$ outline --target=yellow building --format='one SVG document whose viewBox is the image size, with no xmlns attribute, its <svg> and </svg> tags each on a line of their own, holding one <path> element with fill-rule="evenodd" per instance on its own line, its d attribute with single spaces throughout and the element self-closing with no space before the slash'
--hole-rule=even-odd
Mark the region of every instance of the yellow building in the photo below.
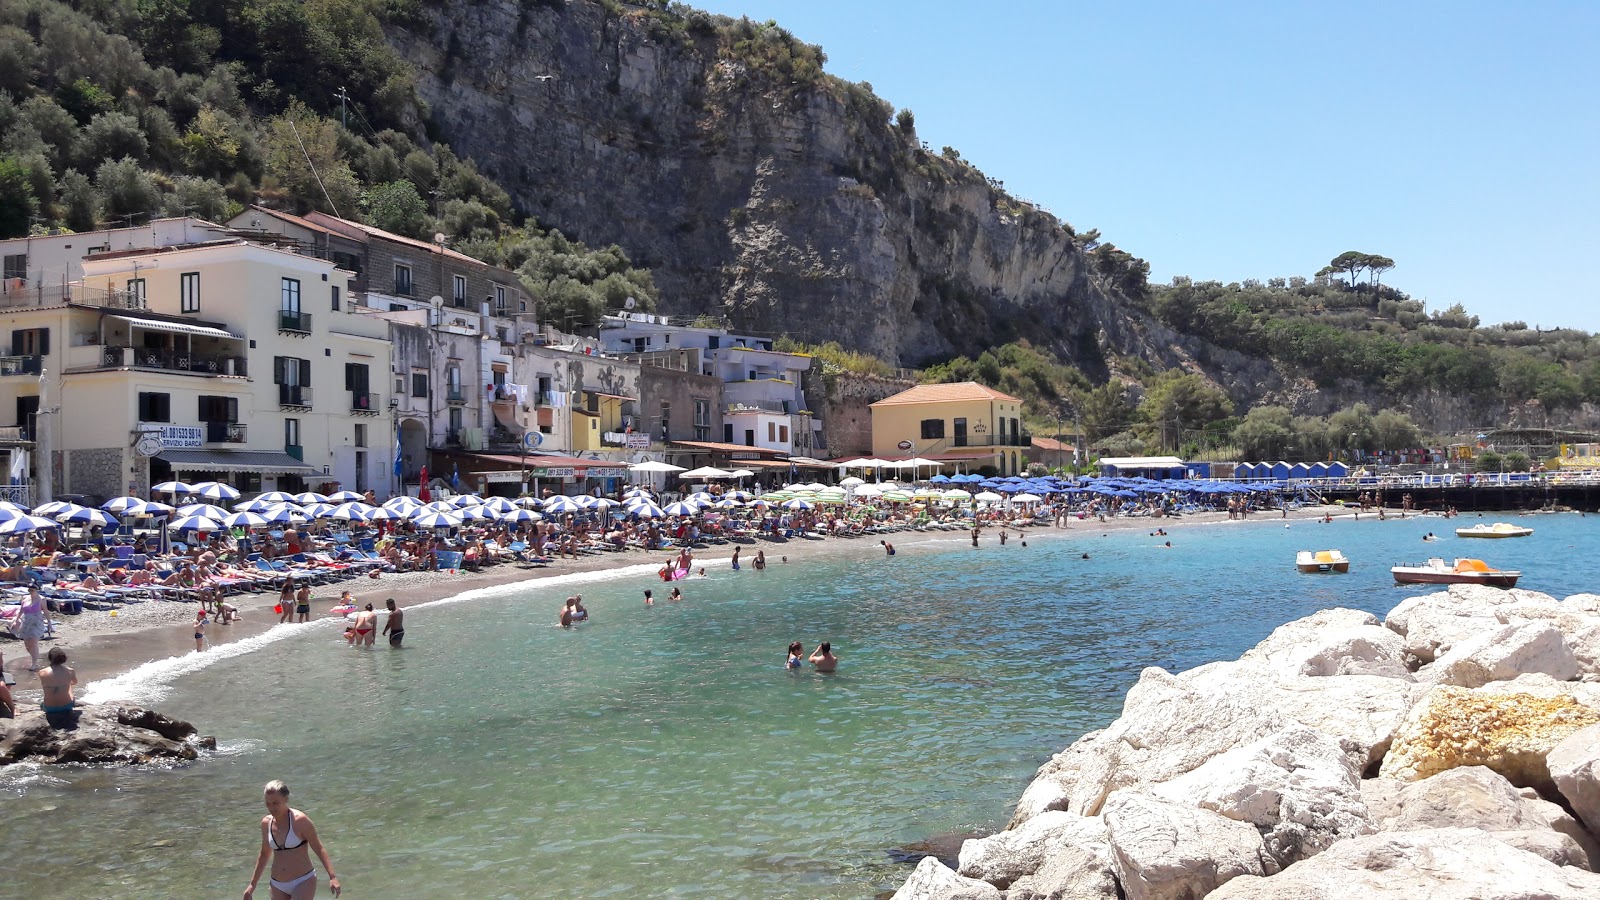
<svg viewBox="0 0 1600 900">
<path fill-rule="evenodd" d="M 947 468 L 973 471 L 989 465 L 1002 475 L 1018 474 L 1026 464 L 1022 456 L 1031 439 L 1021 429 L 1021 400 L 974 382 L 921 385 L 871 404 L 873 456 L 884 459 L 901 459 L 914 456 L 943 462 Z"/>
<path fill-rule="evenodd" d="M 572 393 L 571 424 L 571 452 L 575 454 L 613 449 L 618 435 L 624 432 L 624 419 L 631 419 L 636 402 L 635 398 L 595 391 L 582 391 Z"/>
<path fill-rule="evenodd" d="M 12 331 L 12 353 L 0 367 L 0 425 L 10 413 L 36 444 L 35 481 L 48 481 L 55 494 L 80 494 L 97 499 L 128 493 L 144 495 L 151 483 L 172 479 L 225 481 L 244 491 L 314 488 L 336 482 L 342 488 L 388 492 L 394 434 L 388 408 L 390 353 L 386 322 L 349 307 L 348 273 L 321 259 L 231 240 L 192 245 L 96 254 L 83 260 L 83 281 L 0 312 L 0 326 Z M 51 461 L 48 479 L 37 469 Z"/>
</svg>

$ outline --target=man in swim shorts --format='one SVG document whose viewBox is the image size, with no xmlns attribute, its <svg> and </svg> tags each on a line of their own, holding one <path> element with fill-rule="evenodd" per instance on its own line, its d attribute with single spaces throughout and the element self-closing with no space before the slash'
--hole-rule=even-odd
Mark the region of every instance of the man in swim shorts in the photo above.
<svg viewBox="0 0 1600 900">
<path fill-rule="evenodd" d="M 405 632 L 403 624 L 404 611 L 397 607 L 396 602 L 392 597 L 385 601 L 388 612 L 388 617 L 382 633 L 388 636 L 390 646 L 397 648 L 401 646 Z"/>
<path fill-rule="evenodd" d="M 56 717 L 69 715 L 75 708 L 74 686 L 77 682 L 75 670 L 66 665 L 67 657 L 66 651 L 60 647 L 52 647 L 47 654 L 49 665 L 39 671 L 38 676 L 43 687 L 42 710 L 53 727 L 57 724 Z"/>
</svg>

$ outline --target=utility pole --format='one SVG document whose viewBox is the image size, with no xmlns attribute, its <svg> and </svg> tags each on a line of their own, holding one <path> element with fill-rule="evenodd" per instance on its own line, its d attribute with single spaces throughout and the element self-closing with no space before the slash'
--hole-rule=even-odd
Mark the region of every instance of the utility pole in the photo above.
<svg viewBox="0 0 1600 900">
<path fill-rule="evenodd" d="M 335 96 L 341 103 L 341 126 L 347 128 L 347 106 L 348 94 L 346 88 L 341 86 Z"/>
</svg>

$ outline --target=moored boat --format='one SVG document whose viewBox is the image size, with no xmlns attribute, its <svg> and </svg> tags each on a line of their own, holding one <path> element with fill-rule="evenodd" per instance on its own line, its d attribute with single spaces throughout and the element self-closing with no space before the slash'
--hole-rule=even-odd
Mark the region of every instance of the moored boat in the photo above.
<svg viewBox="0 0 1600 900">
<path fill-rule="evenodd" d="M 1522 574 L 1517 570 L 1501 570 L 1490 567 L 1481 560 L 1468 558 L 1457 558 L 1452 565 L 1439 558 L 1430 558 L 1425 564 L 1393 566 L 1391 571 L 1396 582 L 1402 584 L 1480 584 L 1505 588 L 1514 587 Z"/>
<path fill-rule="evenodd" d="M 1534 529 L 1503 522 L 1492 523 L 1494 524 L 1482 523 L 1470 527 L 1455 529 L 1456 537 L 1467 538 L 1487 538 L 1491 539 L 1519 537 L 1526 537 L 1533 533 Z"/>
<path fill-rule="evenodd" d="M 1350 563 L 1339 549 L 1314 551 L 1304 550 L 1297 552 L 1296 565 L 1300 573 L 1328 573 L 1332 572 L 1343 573 L 1348 572 Z"/>
</svg>

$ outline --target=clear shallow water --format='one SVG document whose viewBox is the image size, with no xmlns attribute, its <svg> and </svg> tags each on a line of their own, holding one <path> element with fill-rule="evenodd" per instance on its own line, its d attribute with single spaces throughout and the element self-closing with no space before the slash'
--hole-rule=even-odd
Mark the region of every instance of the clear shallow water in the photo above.
<svg viewBox="0 0 1600 900">
<path fill-rule="evenodd" d="M 413 610 L 405 651 L 350 652 L 333 623 L 275 631 L 238 650 L 154 665 L 92 693 L 134 695 L 219 735 L 225 752 L 178 769 L 11 771 L 0 773 L 0 840 L 7 852 L 6 892 L 28 897 L 225 896 L 241 891 L 255 857 L 262 783 L 282 777 L 318 824 L 352 897 L 531 896 L 863 897 L 898 884 L 908 871 L 884 851 L 936 832 L 1000 827 L 1035 768 L 1052 753 L 1119 714 L 1123 694 L 1146 664 L 1178 670 L 1238 654 L 1284 622 L 1334 604 L 1383 612 L 1416 590 L 1393 587 L 1387 566 L 1432 555 L 1472 555 L 1527 573 L 1521 586 L 1559 596 L 1600 587 L 1583 579 L 1582 550 L 1595 546 L 1600 519 L 1544 515 L 1521 519 L 1538 530 L 1532 539 L 1422 543 L 1420 537 L 1477 519 L 1295 523 L 1290 530 L 1270 519 L 1181 530 L 1159 540 L 1141 532 L 1103 537 L 1088 525 L 973 552 L 963 539 L 905 548 L 891 561 L 864 540 L 856 556 L 782 566 L 775 551 L 767 573 L 726 571 L 682 582 L 686 601 L 642 606 L 642 589 L 663 587 L 650 573 L 512 590 Z M 792 640 L 833 640 L 843 663 L 834 677 L 782 671 L 783 648 Z M 1298 576 L 1291 563 L 1295 549 L 1342 548 L 1355 564 L 1348 576 Z M 571 632 L 553 626 L 561 597 L 580 590 L 595 620 Z"/>
</svg>

